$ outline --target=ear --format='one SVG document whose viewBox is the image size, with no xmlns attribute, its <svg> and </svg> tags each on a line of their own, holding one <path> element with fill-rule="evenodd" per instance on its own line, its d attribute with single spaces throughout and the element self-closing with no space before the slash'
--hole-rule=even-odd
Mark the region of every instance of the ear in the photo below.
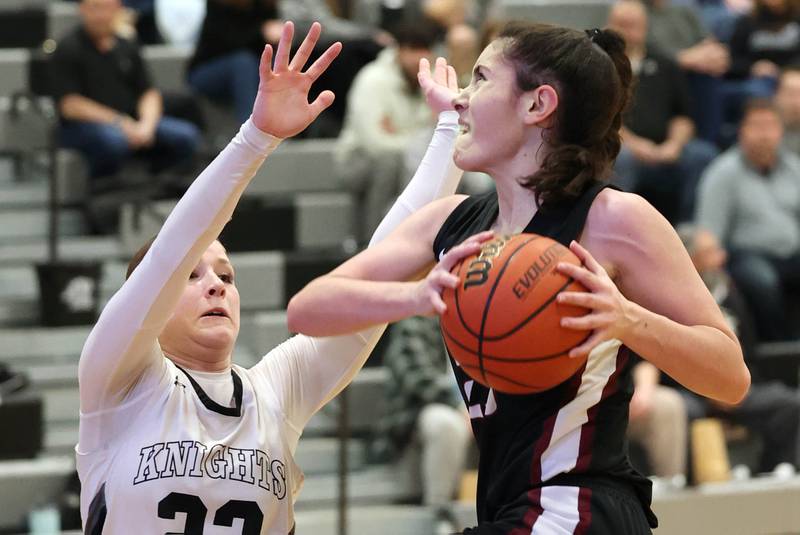
<svg viewBox="0 0 800 535">
<path fill-rule="evenodd" d="M 555 113 L 559 103 L 558 95 L 555 89 L 549 84 L 543 84 L 529 91 L 524 92 L 521 97 L 521 102 L 524 124 L 537 126 L 541 128 L 551 128 L 555 120 Z"/>
</svg>

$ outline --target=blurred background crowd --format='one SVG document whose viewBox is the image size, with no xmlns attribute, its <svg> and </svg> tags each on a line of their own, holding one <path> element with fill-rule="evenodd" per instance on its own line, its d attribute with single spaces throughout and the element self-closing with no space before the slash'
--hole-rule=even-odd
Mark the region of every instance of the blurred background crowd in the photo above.
<svg viewBox="0 0 800 535">
<path fill-rule="evenodd" d="M 63 529 L 79 529 L 72 451 L 77 435 L 77 358 L 96 311 L 121 282 L 125 257 L 155 231 L 177 198 L 249 115 L 258 85 L 258 58 L 265 43 L 277 43 L 283 20 L 295 21 L 300 35 L 316 19 L 324 28 L 317 54 L 339 39 L 344 51 L 311 93 L 332 88 L 338 99 L 299 139 L 283 144 L 268 172 L 258 178 L 221 238 L 240 268 L 244 341 L 236 360 L 245 366 L 286 335 L 283 309 L 294 291 L 360 248 L 419 163 L 435 124 L 415 81 L 419 59 L 444 56 L 455 66 L 462 87 L 470 83 L 475 58 L 507 20 L 522 18 L 583 28 L 608 26 L 623 35 L 637 83 L 622 131 L 623 145 L 611 180 L 617 187 L 643 195 L 675 226 L 701 276 L 740 337 L 753 380 L 749 396 L 738 406 L 726 406 L 694 396 L 644 360 L 637 365 L 630 409 L 631 454 L 636 466 L 668 491 L 714 479 L 743 479 L 767 472 L 789 479 L 800 464 L 800 401 L 797 364 L 800 360 L 800 71 L 800 3 L 796 0 L 219 0 L 5 0 L 0 6 L 0 427 L 0 517 L 0 533 L 17 533 L 58 521 Z M 402 505 L 425 513 L 396 522 L 427 522 L 407 533 L 450 532 L 462 523 L 450 504 L 460 496 L 468 501 L 475 460 L 468 417 L 450 375 L 436 321 L 414 317 L 393 327 L 351 389 L 348 406 L 335 403 L 315 419 L 300 446 L 299 463 L 309 475 L 298 506 L 298 526 L 326 534 L 315 514 L 333 509 L 339 443 L 335 439 L 339 411 L 347 410 L 353 437 L 348 452 L 352 501 L 356 506 Z M 486 175 L 466 174 L 460 191 L 479 194 L 493 186 Z M 707 470 L 721 460 L 722 470 Z"/>
</svg>

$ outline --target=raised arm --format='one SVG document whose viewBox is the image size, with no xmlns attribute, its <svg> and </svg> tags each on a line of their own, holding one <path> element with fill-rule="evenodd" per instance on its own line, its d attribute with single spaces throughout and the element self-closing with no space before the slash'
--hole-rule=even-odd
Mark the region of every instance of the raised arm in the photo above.
<svg viewBox="0 0 800 535">
<path fill-rule="evenodd" d="M 305 72 L 300 72 L 321 32 L 318 24 L 313 27 L 290 63 L 288 59 L 293 30 L 292 23 L 286 23 L 275 57 L 275 66 L 271 68 L 272 50 L 268 44 L 261 58 L 260 73 L 261 80 L 251 119 L 245 123 L 237 136 L 195 181 L 170 215 L 144 258 L 129 279 L 108 303 L 83 348 L 79 368 L 81 411 L 86 413 L 116 406 L 150 367 L 159 370 L 163 362 L 157 339 L 174 309 L 193 268 L 229 219 L 242 192 L 268 153 L 276 147 L 280 139 L 300 132 L 334 100 L 331 91 L 324 92 L 310 105 L 307 98 L 310 85 L 327 67 L 342 47 L 335 43 Z"/>
</svg>

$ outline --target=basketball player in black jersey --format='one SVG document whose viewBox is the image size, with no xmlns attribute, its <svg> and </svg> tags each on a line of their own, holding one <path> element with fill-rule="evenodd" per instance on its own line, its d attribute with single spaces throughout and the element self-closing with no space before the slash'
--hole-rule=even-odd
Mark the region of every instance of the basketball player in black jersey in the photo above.
<svg viewBox="0 0 800 535">
<path fill-rule="evenodd" d="M 695 392 L 732 404 L 744 397 L 750 381 L 738 341 L 697 274 L 681 242 L 666 220 L 641 197 L 603 187 L 620 147 L 621 116 L 629 97 L 632 70 L 619 35 L 607 30 L 578 31 L 544 25 L 510 25 L 480 54 L 470 85 L 452 98 L 462 126 L 453 157 L 461 169 L 486 172 L 495 180 L 496 192 L 476 197 L 453 196 L 434 203 L 412 216 L 381 244 L 353 258 L 329 274 L 314 281 L 292 300 L 289 310 L 290 329 L 308 334 L 331 335 L 415 314 L 443 313 L 445 303 L 430 296 L 457 283 L 446 258 L 433 268 L 422 285 L 409 282 L 452 247 L 479 231 L 492 230 L 499 234 L 533 232 L 549 236 L 566 245 L 582 260 L 582 266 L 559 265 L 559 270 L 583 283 L 589 292 L 560 294 L 559 301 L 589 308 L 587 315 L 561 320 L 565 327 L 593 331 L 586 341 L 571 351 L 570 356 L 588 356 L 585 366 L 563 384 L 536 395 L 509 395 L 494 391 L 472 381 L 452 362 L 480 449 L 477 507 L 478 526 L 463 533 L 484 535 L 559 534 L 642 534 L 657 524 L 650 508 L 651 489 L 648 481 L 629 466 L 625 432 L 631 393 L 631 352 L 635 352 Z"/>
</svg>

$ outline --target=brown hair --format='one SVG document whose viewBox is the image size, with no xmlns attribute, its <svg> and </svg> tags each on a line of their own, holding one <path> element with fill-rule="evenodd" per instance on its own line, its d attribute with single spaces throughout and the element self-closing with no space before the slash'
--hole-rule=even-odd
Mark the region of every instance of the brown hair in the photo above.
<svg viewBox="0 0 800 535">
<path fill-rule="evenodd" d="M 125 279 L 127 280 L 131 275 L 135 269 L 140 263 L 149 250 L 157 236 L 153 236 L 142 245 L 134 254 L 131 258 L 128 265 Z"/>
<path fill-rule="evenodd" d="M 632 76 L 630 63 L 624 51 L 624 41 L 616 32 L 609 30 L 591 30 L 586 32 L 544 24 L 516 23 L 507 24 L 498 37 L 506 40 L 504 55 L 514 66 L 519 90 L 527 91 L 544 84 L 551 84 L 558 93 L 559 102 L 553 127 L 544 133 L 543 139 L 547 146 L 547 153 L 539 170 L 533 175 L 525 178 L 521 183 L 535 191 L 538 203 L 556 203 L 578 196 L 592 184 L 607 177 L 621 146 L 620 130 L 623 113 L 630 99 Z"/>
<path fill-rule="evenodd" d="M 776 104 L 771 99 L 763 97 L 755 97 L 748 100 L 745 104 L 742 111 L 742 115 L 740 123 L 741 125 L 747 119 L 750 114 L 759 111 L 770 111 L 775 114 L 779 118 L 781 118 L 781 114 Z"/>
</svg>

